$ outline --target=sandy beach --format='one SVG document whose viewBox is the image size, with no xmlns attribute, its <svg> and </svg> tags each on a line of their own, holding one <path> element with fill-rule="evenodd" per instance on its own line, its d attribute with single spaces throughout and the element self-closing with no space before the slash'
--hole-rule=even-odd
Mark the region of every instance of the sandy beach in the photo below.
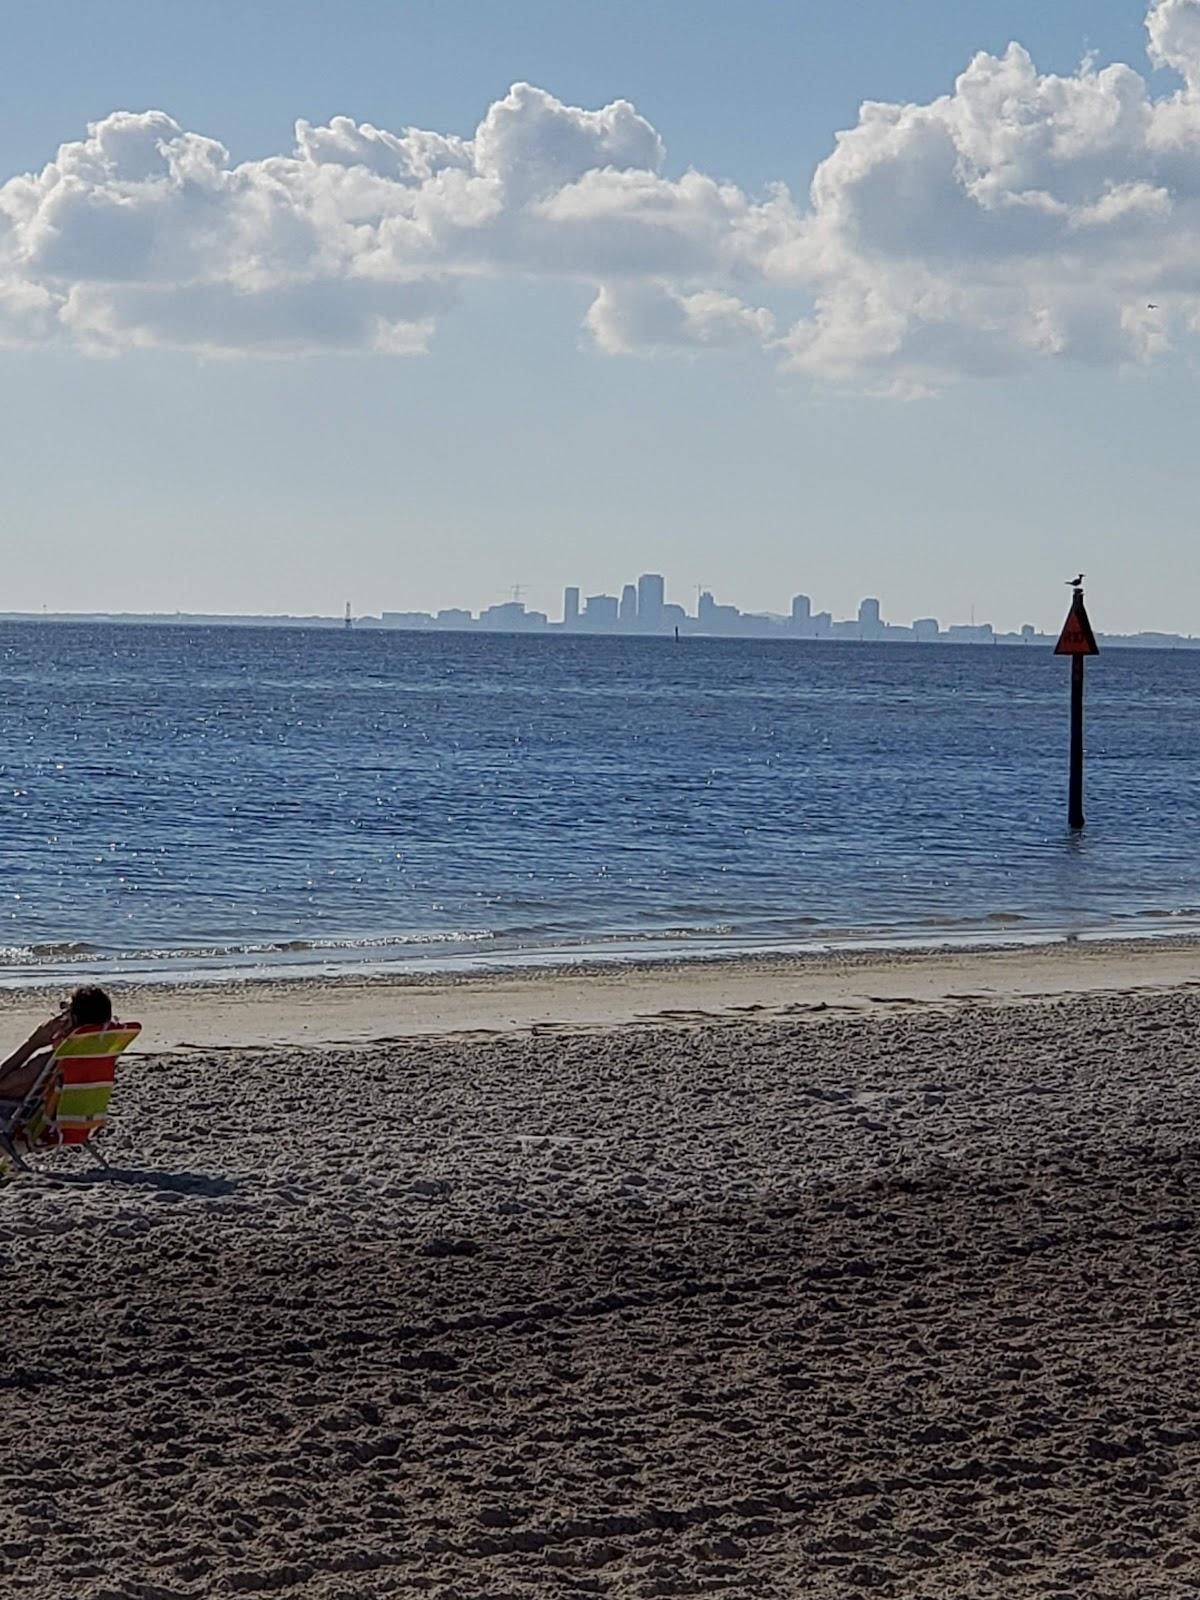
<svg viewBox="0 0 1200 1600">
<path fill-rule="evenodd" d="M 117 1173 L 95 1177 L 65 1154 L 1 1190 L 0 1559 L 4 1593 L 46 1600 L 194 1600 L 211 1595 L 334 1597 L 853 1596 L 1162 1600 L 1200 1591 L 1200 1235 L 1197 1230 L 1200 954 L 1186 941 L 532 976 L 411 985 L 338 983 L 119 994 L 119 1010 L 147 1021 L 146 1045 L 122 1072 L 106 1147 Z M 0 1022 L 14 1039 L 45 997 L 7 993 Z"/>
<path fill-rule="evenodd" d="M 496 969 L 414 976 L 361 976 L 352 967 L 290 980 L 282 967 L 275 978 L 204 983 L 110 984 L 122 1015 L 147 1024 L 147 1046 L 157 1051 L 378 1044 L 432 1035 L 470 1038 L 515 1030 L 665 1026 L 754 1018 L 765 1020 L 900 1013 L 915 1004 L 944 1011 L 976 1006 L 1021 1004 L 1074 995 L 1121 992 L 1159 993 L 1200 984 L 1200 937 L 1182 935 L 1152 939 L 1059 939 L 1042 943 L 907 949 L 862 947 L 833 952 L 706 960 L 668 960 L 577 967 Z M 15 1035 L 41 1021 L 61 996 L 57 988 L 0 988 L 0 1028 Z"/>
</svg>

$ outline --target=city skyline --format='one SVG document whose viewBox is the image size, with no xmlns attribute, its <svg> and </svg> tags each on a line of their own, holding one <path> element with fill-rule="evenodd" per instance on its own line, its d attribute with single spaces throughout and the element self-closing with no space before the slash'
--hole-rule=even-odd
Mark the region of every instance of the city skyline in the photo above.
<svg viewBox="0 0 1200 1600">
<path fill-rule="evenodd" d="M 417 631 L 471 629 L 512 632 L 560 631 L 565 633 L 657 636 L 778 637 L 818 641 L 1054 644 L 1059 631 L 1047 632 L 1026 621 L 1011 629 L 998 628 L 990 621 L 952 621 L 943 626 L 940 618 L 927 614 L 902 624 L 886 617 L 879 597 L 863 597 L 853 618 L 835 618 L 830 610 L 815 610 L 810 594 L 799 592 L 791 595 L 786 612 L 743 611 L 735 604 L 718 601 L 712 590 L 698 586 L 694 612 L 666 598 L 666 579 L 659 573 L 641 573 L 635 582 L 624 582 L 619 595 L 603 591 L 588 595 L 577 585 L 566 585 L 559 617 L 529 607 L 517 596 L 491 604 L 476 614 L 464 607 L 446 607 L 434 612 L 384 610 L 377 616 L 356 617 L 354 625 Z M 1136 639 L 1151 644 L 1191 644 L 1191 636 L 1154 631 L 1132 634 L 1097 632 L 1113 644 Z"/>
<path fill-rule="evenodd" d="M 887 617 L 880 597 L 864 596 L 852 617 L 836 618 L 829 609 L 815 610 L 810 594 L 793 593 L 786 611 L 749 611 L 717 599 L 712 590 L 696 585 L 695 611 L 668 599 L 664 574 L 646 572 L 620 586 L 620 596 L 603 590 L 588 595 L 577 585 L 565 585 L 558 617 L 525 605 L 522 585 L 514 585 L 509 597 L 474 611 L 462 605 L 429 610 L 357 612 L 349 600 L 340 614 L 149 612 L 0 612 L 0 622 L 82 622 L 232 626 L 300 626 L 326 629 L 431 632 L 473 631 L 517 634 L 552 633 L 588 636 L 751 638 L 781 638 L 817 642 L 992 644 L 1053 646 L 1062 625 L 1048 632 L 1028 622 L 1006 629 L 986 620 L 952 621 L 943 626 L 940 618 L 926 614 L 903 624 Z M 1095 628 L 1097 638 L 1109 645 L 1139 645 L 1146 648 L 1200 647 L 1200 637 L 1153 629 L 1126 633 Z M 1063 586 L 1076 589 L 1078 579 Z"/>
</svg>

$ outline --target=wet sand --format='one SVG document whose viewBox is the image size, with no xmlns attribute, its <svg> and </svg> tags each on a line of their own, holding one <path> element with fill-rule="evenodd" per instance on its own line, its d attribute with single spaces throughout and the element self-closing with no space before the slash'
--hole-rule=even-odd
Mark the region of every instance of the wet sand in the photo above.
<svg viewBox="0 0 1200 1600">
<path fill-rule="evenodd" d="M 1142 990 L 1008 994 L 998 966 L 982 999 L 923 968 L 923 995 L 851 989 L 841 1011 L 807 991 L 736 988 L 725 1007 L 669 1005 L 597 1028 L 570 1016 L 572 990 L 535 1028 L 470 1011 L 468 1031 L 347 1045 L 145 1051 L 122 1072 L 107 1148 L 118 1173 L 93 1181 L 68 1154 L 0 1191 L 0 1434 L 0 1572 L 4 1593 L 46 1600 L 183 1600 L 225 1594 L 353 1600 L 369 1597 L 763 1596 L 1171 1600 L 1200 1590 L 1200 1137 L 1199 994 L 1141 968 Z"/>
</svg>

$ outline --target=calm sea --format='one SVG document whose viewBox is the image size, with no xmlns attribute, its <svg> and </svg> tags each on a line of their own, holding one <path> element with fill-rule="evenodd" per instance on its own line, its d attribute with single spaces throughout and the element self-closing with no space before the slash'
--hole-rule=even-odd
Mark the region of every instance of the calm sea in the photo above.
<svg viewBox="0 0 1200 1600">
<path fill-rule="evenodd" d="M 1043 649 L 657 640 L 25 624 L 0 628 L 4 710 L 0 742 L 0 980 L 76 977 L 92 969 L 191 975 L 251 969 L 427 966 L 868 942 L 1193 928 L 1200 921 L 1200 654 L 1110 651 L 1088 666 L 1088 830 L 1078 839 L 1065 830 L 1068 666 Z"/>
</svg>

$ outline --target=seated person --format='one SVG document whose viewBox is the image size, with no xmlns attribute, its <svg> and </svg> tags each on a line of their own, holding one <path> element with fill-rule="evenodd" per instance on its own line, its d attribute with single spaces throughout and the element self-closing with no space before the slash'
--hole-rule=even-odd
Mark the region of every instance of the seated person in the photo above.
<svg viewBox="0 0 1200 1600">
<path fill-rule="evenodd" d="M 69 1000 L 63 1002 L 58 1013 L 35 1030 L 0 1066 L 0 1099 L 19 1103 L 33 1086 L 45 1065 L 49 1054 L 66 1036 L 79 1027 L 92 1024 L 108 1024 L 112 1019 L 112 1005 L 108 994 L 97 986 L 89 985 L 76 989 Z"/>
</svg>

